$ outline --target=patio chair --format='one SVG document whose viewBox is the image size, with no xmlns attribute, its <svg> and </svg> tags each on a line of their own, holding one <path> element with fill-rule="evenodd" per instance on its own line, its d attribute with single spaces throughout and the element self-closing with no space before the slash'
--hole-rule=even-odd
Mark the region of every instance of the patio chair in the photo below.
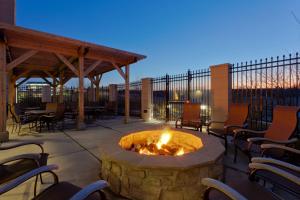
<svg viewBox="0 0 300 200">
<path fill-rule="evenodd" d="M 34 116 L 29 115 L 25 114 L 20 114 L 22 113 L 17 105 L 13 106 L 9 104 L 8 106 L 8 110 L 11 115 L 12 123 L 12 131 L 10 132 L 14 133 L 16 130 L 19 136 L 20 133 L 23 126 L 28 124 L 30 130 L 36 126 L 36 117 Z"/>
<path fill-rule="evenodd" d="M 46 106 L 46 111 L 50 113 L 52 112 L 55 113 L 56 112 L 58 107 L 58 103 L 47 103 Z"/>
<path fill-rule="evenodd" d="M 40 116 L 40 120 L 39 118 L 40 124 L 40 133 L 44 124 L 48 124 L 47 125 L 48 130 L 50 130 L 50 124 L 53 130 L 59 124 L 57 123 L 61 122 L 61 127 L 62 131 L 64 129 L 65 105 L 61 103 L 60 104 L 56 104 L 52 109 L 54 112 L 54 108 L 56 108 L 55 112 L 51 113 L 48 115 L 44 115 Z"/>
<path fill-rule="evenodd" d="M 176 120 L 175 127 L 178 128 L 178 127 L 182 128 L 184 126 L 188 127 L 192 127 L 196 129 L 198 131 L 200 130 L 202 133 L 202 126 L 201 113 L 200 104 L 198 103 L 184 103 L 183 106 L 183 110 L 182 117 Z M 180 126 L 179 124 L 180 122 Z"/>
<path fill-rule="evenodd" d="M 0 147 L 0 151 L 2 154 L 7 151 L 9 150 L 27 146 L 32 145 L 39 147 L 41 151 L 40 153 L 35 153 L 16 155 L 16 156 L 5 158 L 7 159 L 0 160 L 0 185 L 1 185 L 18 177 L 28 172 L 41 166 L 43 166 L 47 164 L 48 154 L 44 152 L 44 150 L 43 145 L 42 147 L 43 142 L 39 142 L 35 141 L 36 142 L 20 142 L 12 144 L 1 144 Z"/>
<path fill-rule="evenodd" d="M 297 138 L 293 138 L 293 136 L 296 131 L 298 118 L 298 114 L 300 107 L 286 106 L 275 106 L 273 113 L 273 121 L 269 128 L 265 131 L 256 131 L 248 129 L 238 129 L 234 130 L 235 134 L 234 135 L 234 141 L 235 149 L 234 158 L 234 162 L 236 162 L 238 150 L 242 151 L 247 155 L 250 160 L 254 153 L 260 154 L 261 152 L 259 145 L 266 143 L 273 143 L 287 145 L 291 145 L 297 142 Z"/>
<path fill-rule="evenodd" d="M 37 186 L 37 182 L 35 182 L 34 189 L 34 195 L 33 200 L 91 200 L 96 200 L 105 199 L 105 195 L 101 190 L 109 186 L 106 181 L 100 180 L 93 183 L 87 186 L 83 189 L 71 183 L 67 182 L 59 182 L 58 177 L 53 171 L 59 168 L 55 165 L 47 165 L 49 166 L 44 166 L 37 169 L 31 171 L 23 175 L 12 181 L 0 188 L 0 195 L 1 195 L 15 188 L 30 179 L 45 173 L 49 173 L 53 176 L 54 182 L 53 184 L 42 191 L 38 195 L 36 190 Z"/>
<path fill-rule="evenodd" d="M 283 180 L 291 186 L 296 190 L 296 192 L 300 190 L 300 178 L 282 169 L 269 165 L 261 163 L 256 163 L 254 162 L 249 164 L 250 172 L 249 176 L 238 171 L 231 170 L 231 172 L 227 174 L 227 182 L 223 183 L 215 179 L 207 178 L 202 179 L 202 184 L 208 187 L 207 188 L 204 193 L 204 199 L 207 200 L 223 199 L 244 200 L 251 199 L 255 200 L 260 199 L 268 200 L 275 199 L 284 199 L 276 193 L 276 194 L 259 183 L 259 179 L 262 174 L 274 175 L 278 181 Z M 289 197 L 294 196 L 292 197 L 296 199 L 300 197 L 299 192 L 295 194 L 294 191 L 284 191 L 288 192 L 283 195 L 289 195 Z M 274 189 L 278 187 L 277 182 L 268 182 L 271 183 L 267 186 Z"/>
<path fill-rule="evenodd" d="M 278 144 L 262 144 L 260 147 L 262 151 L 262 156 L 265 157 L 270 157 L 287 162 L 293 164 L 297 166 L 300 166 L 300 150 L 286 146 Z"/>
<path fill-rule="evenodd" d="M 225 153 L 227 152 L 227 148 L 228 144 L 227 137 L 229 136 L 233 136 L 233 130 L 247 127 L 247 121 L 249 110 L 249 104 L 245 103 L 234 103 L 229 106 L 229 111 L 227 119 L 225 122 L 215 121 L 210 121 L 208 124 L 207 131 L 209 135 L 213 135 L 222 139 L 225 141 L 225 149 L 226 149 Z M 218 128 L 216 128 L 212 126 L 217 124 L 224 124 L 224 126 L 220 128 L 216 127 Z"/>
</svg>

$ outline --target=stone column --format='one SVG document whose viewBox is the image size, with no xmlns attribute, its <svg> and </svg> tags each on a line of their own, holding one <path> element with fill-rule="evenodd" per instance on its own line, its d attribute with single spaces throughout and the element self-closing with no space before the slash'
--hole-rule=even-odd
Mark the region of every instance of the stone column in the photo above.
<svg viewBox="0 0 300 200">
<path fill-rule="evenodd" d="M 115 84 L 110 84 L 109 87 L 109 102 L 114 102 L 115 104 L 115 115 L 117 112 L 118 96 L 118 94 L 117 85 Z"/>
<path fill-rule="evenodd" d="M 210 67 L 211 71 L 211 96 L 212 120 L 215 121 L 224 121 L 227 119 L 228 113 L 229 105 L 231 102 L 231 93 L 232 85 L 230 69 L 231 65 L 229 64 L 221 64 L 219 65 L 212 66 Z"/>
<path fill-rule="evenodd" d="M 6 131 L 7 112 L 7 81 L 6 62 L 6 46 L 4 42 L 0 41 L 0 142 L 3 142 L 8 141 L 9 135 L 7 129 Z"/>
<path fill-rule="evenodd" d="M 150 78 L 144 78 L 143 80 L 142 78 L 142 83 L 141 100 L 141 105 L 142 119 L 145 119 L 143 120 L 148 121 L 152 119 L 153 115 L 153 94 L 152 79 Z"/>
</svg>

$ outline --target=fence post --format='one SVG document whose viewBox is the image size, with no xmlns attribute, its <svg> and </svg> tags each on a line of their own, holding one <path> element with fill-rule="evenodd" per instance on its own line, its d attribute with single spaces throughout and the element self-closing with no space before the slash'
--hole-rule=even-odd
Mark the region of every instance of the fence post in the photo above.
<svg viewBox="0 0 300 200">
<path fill-rule="evenodd" d="M 115 111 L 114 115 L 115 114 L 119 113 L 117 112 L 118 98 L 118 93 L 117 84 L 110 84 L 109 87 L 109 102 L 114 104 L 115 106 Z"/>
<path fill-rule="evenodd" d="M 142 119 L 145 119 L 143 120 L 148 121 L 152 119 L 153 115 L 153 92 L 152 79 L 150 78 L 143 78 L 142 81 L 141 99 L 141 111 Z"/>
<path fill-rule="evenodd" d="M 191 99 L 191 83 L 192 77 L 191 72 L 189 69 L 187 75 L 188 75 L 187 78 L 187 100 L 190 101 Z"/>
<path fill-rule="evenodd" d="M 231 72 L 230 73 L 231 68 L 231 64 L 223 64 L 212 66 L 210 66 L 211 74 L 211 104 L 212 114 L 211 119 L 214 121 L 225 121 L 227 118 L 228 113 L 229 105 L 231 102 L 232 83 Z"/>
<path fill-rule="evenodd" d="M 164 103 L 166 103 L 165 107 L 166 115 L 166 122 L 170 121 L 169 120 L 169 76 L 170 75 L 166 74 L 166 79 L 165 77 L 166 81 L 166 96 L 165 94 L 166 98 L 166 102 Z"/>
</svg>

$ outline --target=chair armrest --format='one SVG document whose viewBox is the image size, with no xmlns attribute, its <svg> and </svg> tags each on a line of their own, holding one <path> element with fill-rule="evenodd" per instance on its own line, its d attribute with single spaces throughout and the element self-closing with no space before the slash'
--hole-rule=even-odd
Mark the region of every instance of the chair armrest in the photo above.
<svg viewBox="0 0 300 200">
<path fill-rule="evenodd" d="M 265 164 L 259 163 L 250 163 L 249 166 L 250 169 L 255 170 L 251 173 L 255 173 L 256 170 L 264 170 L 269 171 L 282 177 L 285 178 L 290 181 L 296 183 L 294 184 L 300 185 L 300 178 L 292 174 L 287 172 L 287 171 Z"/>
<path fill-rule="evenodd" d="M 227 125 L 223 127 L 226 129 L 232 128 L 243 129 L 244 127 L 239 125 L 235 125 L 231 124 L 233 125 Z"/>
<path fill-rule="evenodd" d="M 0 145 L 0 151 L 2 150 L 6 150 L 13 149 L 19 147 L 21 147 L 29 145 L 35 145 L 39 147 L 41 149 L 42 153 L 44 153 L 44 149 L 42 145 L 43 143 L 44 142 L 36 141 L 28 141 L 24 142 L 20 142 L 13 144 L 5 145 L 1 144 L 3 145 Z"/>
<path fill-rule="evenodd" d="M 253 138 L 248 138 L 247 141 L 251 143 L 266 142 L 268 142 L 280 144 L 289 144 L 297 142 L 298 140 L 297 138 L 293 138 L 288 140 L 275 140 L 267 138 L 259 137 L 251 137 Z"/>
<path fill-rule="evenodd" d="M 292 153 L 299 154 L 300 154 L 300 150 L 295 149 L 287 146 L 276 144 L 263 144 L 259 147 L 262 147 L 260 148 L 264 150 L 269 149 L 281 149 Z"/>
<path fill-rule="evenodd" d="M 249 133 L 255 134 L 258 135 L 263 135 L 267 132 L 265 131 L 257 131 L 249 129 L 245 129 L 241 128 L 243 129 L 237 129 L 233 131 L 235 134 L 239 134 L 244 132 Z"/>
<path fill-rule="evenodd" d="M 226 122 L 224 121 L 210 121 L 207 123 L 209 127 L 211 124 L 217 123 L 220 124 L 224 124 Z"/>
<path fill-rule="evenodd" d="M 46 172 L 50 172 L 53 170 L 59 169 L 57 165 L 49 165 L 47 166 L 43 166 L 39 168 L 35 169 L 20 176 L 6 184 L 2 186 L 0 186 L 0 195 L 7 192 L 21 184 L 33 177 L 34 177 L 42 173 Z M 55 182 L 58 182 L 58 179 L 56 175 L 52 172 L 55 178 Z"/>
<path fill-rule="evenodd" d="M 247 199 L 235 190 L 230 187 L 227 185 L 217 180 L 209 178 L 203 178 L 201 181 L 203 185 L 207 186 L 208 188 L 212 188 L 217 190 L 221 192 L 233 200 L 247 200 Z"/>
<path fill-rule="evenodd" d="M 253 163 L 256 163 L 271 164 L 279 166 L 292 170 L 296 172 L 300 172 L 300 167 L 297 166 L 286 162 L 271 158 L 257 157 L 255 157 L 251 159 L 252 164 Z"/>
<path fill-rule="evenodd" d="M 23 159 L 32 160 L 36 161 L 39 166 L 39 156 L 41 155 L 37 154 L 22 154 L 20 155 L 13 156 L 5 159 L 0 160 L 0 165 L 15 161 Z"/>
<path fill-rule="evenodd" d="M 108 187 L 108 183 L 107 182 L 103 180 L 99 180 L 99 181 L 93 183 L 87 186 L 75 194 L 75 195 L 70 198 L 70 200 L 83 200 L 87 198 L 90 195 L 107 187 Z"/>
</svg>

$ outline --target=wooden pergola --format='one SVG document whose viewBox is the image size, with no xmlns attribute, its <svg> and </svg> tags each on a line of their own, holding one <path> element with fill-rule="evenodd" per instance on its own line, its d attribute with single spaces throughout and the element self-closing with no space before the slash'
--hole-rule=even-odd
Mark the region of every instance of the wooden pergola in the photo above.
<svg viewBox="0 0 300 200">
<path fill-rule="evenodd" d="M 15 100 L 16 81 L 21 78 L 25 78 L 24 81 L 35 77 L 42 78 L 47 81 L 47 78 L 51 78 L 54 81 L 50 82 L 55 91 L 58 85 L 62 88 L 65 83 L 72 78 L 79 78 L 78 119 L 78 128 L 84 128 L 84 78 L 89 78 L 94 85 L 98 88 L 102 74 L 116 69 L 125 81 L 125 123 L 129 118 L 129 66 L 146 57 L 146 56 L 82 41 L 77 40 L 25 28 L 0 22 L 0 141 L 4 141 L 7 137 L 6 124 L 6 103 L 13 104 Z M 64 97 L 61 90 L 58 101 L 62 102 Z"/>
</svg>

